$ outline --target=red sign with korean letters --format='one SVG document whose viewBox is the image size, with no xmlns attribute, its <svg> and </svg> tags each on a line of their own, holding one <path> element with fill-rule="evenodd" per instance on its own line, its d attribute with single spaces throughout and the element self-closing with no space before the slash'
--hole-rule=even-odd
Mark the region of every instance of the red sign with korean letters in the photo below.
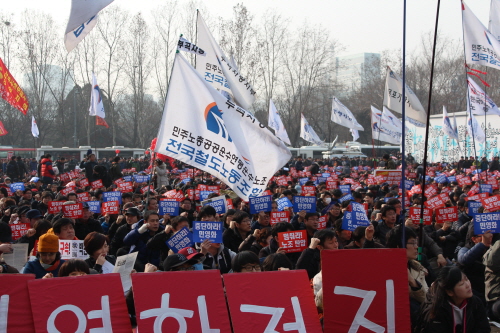
<svg viewBox="0 0 500 333">
<path fill-rule="evenodd" d="M 98 180 L 91 182 L 91 187 L 94 189 L 99 189 L 103 187 L 103 185 L 102 180 L 98 179 Z"/>
<path fill-rule="evenodd" d="M 414 172 L 410 172 L 409 174 L 408 172 L 408 176 L 407 178 L 413 179 L 417 178 L 417 174 Z"/>
<path fill-rule="evenodd" d="M 280 222 L 289 222 L 290 220 L 290 212 L 288 211 L 279 211 L 277 212 L 270 212 L 270 224 L 273 225 Z"/>
<path fill-rule="evenodd" d="M 70 181 L 70 177 L 68 173 L 64 173 L 59 176 L 59 177 L 62 182 L 68 182 Z"/>
<path fill-rule="evenodd" d="M 77 193 L 78 201 L 81 202 L 85 202 L 90 201 L 91 198 L 89 192 L 84 192 L 80 193 Z"/>
<path fill-rule="evenodd" d="M 498 181 L 497 179 L 488 179 L 487 182 L 487 184 L 492 185 L 492 189 L 497 189 L 499 188 Z"/>
<path fill-rule="evenodd" d="M 219 272 L 214 270 L 205 271 L 168 272 L 141 274 L 132 274 L 135 307 L 139 332 L 191 332 L 195 333 L 210 332 L 231 333 L 231 326 L 222 283 L 222 278 Z M 165 283 L 165 281 L 177 281 L 180 283 Z M 150 286 L 155 286 L 153 291 Z"/>
<path fill-rule="evenodd" d="M 314 186 L 302 186 L 302 191 L 301 195 L 304 196 L 308 195 L 313 196 L 317 195 L 316 194 L 316 187 Z"/>
<path fill-rule="evenodd" d="M 0 274 L 0 332 L 32 333 L 35 331 L 31 309 L 29 292 L 28 291 L 28 281 L 33 281 L 36 277 L 32 274 Z"/>
<path fill-rule="evenodd" d="M 10 224 L 10 226 L 12 234 L 12 240 L 15 241 L 22 237 L 30 228 L 30 223 L 19 223 L 17 224 Z"/>
<path fill-rule="evenodd" d="M 229 274 L 224 274 L 223 277 L 232 325 L 235 333 L 244 332 L 322 332 L 310 284 L 305 270 L 280 271 L 264 272 L 256 274 L 249 273 Z M 268 283 L 270 281 L 279 281 L 280 291 L 276 293 L 276 285 Z M 255 287 L 259 285 L 259 292 L 251 292 Z"/>
<path fill-rule="evenodd" d="M 306 230 L 300 230 L 296 231 L 283 232 L 278 233 L 278 239 L 279 247 L 283 249 L 285 252 L 289 253 L 296 252 L 300 252 L 307 248 L 308 245 L 307 232 Z"/>
<path fill-rule="evenodd" d="M 48 212 L 51 214 L 56 214 L 62 210 L 62 207 L 65 202 L 66 201 L 50 201 L 48 204 Z"/>
<path fill-rule="evenodd" d="M 64 215 L 64 217 L 70 218 L 74 218 L 74 219 L 83 217 L 83 208 L 82 203 L 74 203 L 76 204 L 63 205 L 62 208 Z"/>
<path fill-rule="evenodd" d="M 118 189 L 119 187 L 120 192 L 125 193 L 133 192 L 134 191 L 133 184 L 134 183 L 130 182 L 125 181 L 118 184 Z"/>
<path fill-rule="evenodd" d="M 117 185 L 119 185 L 121 183 L 125 182 L 125 179 L 121 178 L 117 179 L 113 182 Z"/>
<path fill-rule="evenodd" d="M 471 185 L 472 183 L 470 177 L 466 176 L 462 177 L 463 178 L 458 178 L 458 175 L 456 179 L 458 183 L 461 186 L 467 185 Z"/>
<path fill-rule="evenodd" d="M 328 214 L 326 215 L 324 215 L 319 218 L 318 226 L 317 230 L 326 229 L 326 227 L 328 219 Z"/>
<path fill-rule="evenodd" d="M 149 186 L 142 187 L 140 191 L 141 191 L 141 194 L 143 194 L 149 191 L 152 192 L 154 192 L 154 188 L 153 185 L 149 185 Z"/>
<path fill-rule="evenodd" d="M 425 192 L 425 196 L 428 198 L 430 198 L 436 195 L 437 195 L 438 191 L 437 190 L 437 185 L 435 184 L 429 185 L 431 186 L 426 187 Z"/>
<path fill-rule="evenodd" d="M 435 209 L 440 207 L 444 207 L 449 198 L 448 194 L 444 193 L 443 193 L 431 198 L 424 202 L 425 207 L 431 209 Z"/>
<path fill-rule="evenodd" d="M 174 190 L 170 190 L 163 195 L 168 198 L 177 200 L 178 201 L 182 201 L 185 197 L 182 191 L 178 190 L 180 191 Z"/>
<path fill-rule="evenodd" d="M 418 225 L 420 221 L 421 207 L 410 207 L 410 217 L 413 223 Z M 432 210 L 428 209 L 429 208 L 424 208 L 424 225 L 428 225 L 432 224 Z"/>
<path fill-rule="evenodd" d="M 481 202 L 484 209 L 488 210 L 488 212 L 492 212 L 496 211 L 500 209 L 500 195 L 496 195 L 488 198 L 482 199 L 479 201 Z"/>
<path fill-rule="evenodd" d="M 79 181 L 79 185 L 82 187 L 86 187 L 89 186 L 89 182 L 87 178 L 84 178 Z"/>
<path fill-rule="evenodd" d="M 411 327 L 410 321 L 408 289 L 408 274 L 406 250 L 402 249 L 371 249 L 362 251 L 325 250 L 321 252 L 321 258 L 323 289 L 324 321 L 324 333 L 348 332 L 353 331 L 364 332 L 387 332 L 410 333 Z M 340 275 L 338 272 L 338 267 L 351 267 Z M 360 278 L 370 272 L 369 278 Z M 351 265 L 362 261 L 364 265 Z"/>
<path fill-rule="evenodd" d="M 410 191 L 413 193 L 411 194 L 421 194 L 422 192 L 422 190 L 421 185 L 416 185 L 412 187 Z"/>
<path fill-rule="evenodd" d="M 326 189 L 329 190 L 337 189 L 338 187 L 338 183 L 337 181 L 333 181 L 327 180 L 326 183 Z"/>
<path fill-rule="evenodd" d="M 226 199 L 227 207 L 227 209 L 234 209 L 234 207 L 232 199 Z"/>
<path fill-rule="evenodd" d="M 64 196 L 66 196 L 70 193 L 74 193 L 75 192 L 75 188 L 73 187 L 67 187 L 63 189 L 59 192 L 59 193 Z"/>
<path fill-rule="evenodd" d="M 466 196 L 465 199 L 467 201 L 476 201 L 478 202 L 489 197 L 490 195 L 489 193 L 485 192 L 486 193 L 481 193 L 471 196 Z"/>
<path fill-rule="evenodd" d="M 94 331 L 120 333 L 130 333 L 131 329 L 129 317 L 119 274 L 96 274 L 77 277 L 62 277 L 50 279 L 40 279 L 28 282 L 29 293 L 31 301 L 31 305 L 36 333 L 49 332 L 87 332 Z"/>
<path fill-rule="evenodd" d="M 455 205 L 454 207 L 445 207 L 436 209 L 436 222 L 439 223 L 450 222 L 454 222 L 458 220 L 458 209 Z"/>
<path fill-rule="evenodd" d="M 118 201 L 110 201 L 106 202 L 103 202 L 102 205 L 102 214 L 119 214 L 120 210 L 120 205 Z"/>
<path fill-rule="evenodd" d="M 281 176 L 283 177 L 278 177 L 276 180 L 276 184 L 280 186 L 287 186 L 288 184 L 287 179 L 286 181 L 286 177 Z"/>
</svg>

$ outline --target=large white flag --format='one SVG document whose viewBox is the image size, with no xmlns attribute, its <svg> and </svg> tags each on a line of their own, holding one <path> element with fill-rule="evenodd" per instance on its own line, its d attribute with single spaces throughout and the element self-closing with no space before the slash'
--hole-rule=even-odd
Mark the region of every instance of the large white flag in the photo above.
<svg viewBox="0 0 500 333">
<path fill-rule="evenodd" d="M 486 141 L 486 137 L 484 132 L 474 116 L 469 113 L 468 114 L 469 118 L 467 122 L 467 128 L 468 134 L 472 136 L 476 142 L 483 143 L 487 142 Z"/>
<path fill-rule="evenodd" d="M 402 113 L 402 99 L 403 85 L 402 80 L 396 72 L 392 71 L 390 67 L 387 65 L 386 76 L 386 80 L 383 105 L 395 112 Z M 405 84 L 406 87 L 405 92 L 405 97 L 406 101 L 405 106 L 405 113 L 406 117 L 417 121 L 416 122 L 412 122 L 415 126 L 424 127 L 427 122 L 427 113 L 413 91 Z"/>
<path fill-rule="evenodd" d="M 263 192 L 272 176 L 290 159 L 291 153 L 285 145 L 250 113 L 225 98 L 203 79 L 181 54 L 177 52 L 175 59 L 170 83 L 158 135 L 158 139 L 155 151 L 171 157 L 210 173 L 217 177 L 235 191 L 237 195 L 247 202 L 250 197 L 257 196 Z"/>
<path fill-rule="evenodd" d="M 500 115 L 500 110 L 490 97 L 469 77 L 467 79 L 468 86 L 468 90 L 469 108 L 473 115 L 480 115 L 491 114 Z"/>
<path fill-rule="evenodd" d="M 100 91 L 95 75 L 92 72 L 92 83 L 91 98 L 89 111 L 89 115 L 92 116 L 98 116 L 102 118 L 105 118 L 105 113 Z"/>
<path fill-rule="evenodd" d="M 83 40 L 88 33 L 93 29 L 97 22 L 97 13 L 114 1 L 115 0 L 94 0 L 90 1 L 86 0 L 72 0 L 70 16 L 66 29 L 64 41 L 67 51 L 70 52 L 79 42 Z"/>
<path fill-rule="evenodd" d="M 232 61 L 226 57 L 222 50 L 213 37 L 208 28 L 200 13 L 198 13 L 197 25 L 198 37 L 198 46 L 202 48 L 208 55 L 201 59 L 197 58 L 196 67 L 202 76 L 216 88 L 228 91 L 234 96 L 236 103 L 246 109 L 250 108 L 255 100 L 255 92 L 247 79 L 239 71 L 236 67 L 232 65 Z M 226 79 L 220 82 L 218 80 Z M 221 77 L 221 70 L 223 74 Z"/>
<path fill-rule="evenodd" d="M 448 115 L 447 111 L 445 106 L 443 106 L 443 132 L 450 137 L 456 140 L 458 144 L 459 137 L 458 139 L 458 133 L 453 126 Z"/>
<path fill-rule="evenodd" d="M 32 135 L 36 138 L 40 137 L 39 136 L 39 132 L 37 124 L 35 120 L 34 116 L 32 116 L 32 123 L 31 127 Z"/>
<path fill-rule="evenodd" d="M 465 56 L 465 60 L 467 64 L 480 65 L 488 66 L 496 69 L 500 69 L 500 43 L 486 28 L 462 0 L 462 16 Z"/>
<path fill-rule="evenodd" d="M 358 130 L 354 129 L 351 128 L 350 131 L 353 137 L 353 141 L 355 141 L 359 138 L 359 134 Z"/>
<path fill-rule="evenodd" d="M 291 145 L 290 140 L 287 133 L 285 128 L 282 122 L 278 112 L 272 100 L 270 100 L 269 108 L 268 125 L 271 128 L 276 131 L 275 132 L 276 136 L 289 145 Z"/>
<path fill-rule="evenodd" d="M 348 128 L 359 130 L 363 131 L 364 129 L 357 121 L 351 111 L 342 103 L 335 97 L 333 97 L 333 100 L 331 116 L 331 121 Z"/>
<path fill-rule="evenodd" d="M 372 134 L 372 138 L 378 140 L 390 143 L 397 144 L 401 144 L 402 132 L 402 125 L 400 121 L 389 112 L 387 110 L 381 111 L 372 106 L 371 107 L 371 114 Z"/>
<path fill-rule="evenodd" d="M 308 122 L 302 113 L 301 115 L 301 126 L 300 137 L 304 139 L 304 140 L 315 144 L 319 146 L 323 146 L 325 142 L 321 140 L 314 130 L 308 123 Z"/>
<path fill-rule="evenodd" d="M 206 56 L 206 54 L 204 50 L 189 41 L 181 35 L 181 36 L 178 42 L 177 50 L 181 50 L 186 52 L 191 53 L 202 56 Z"/>
<path fill-rule="evenodd" d="M 490 6 L 489 21 L 488 31 L 498 40 L 500 41 L 500 0 L 491 0 Z"/>
</svg>

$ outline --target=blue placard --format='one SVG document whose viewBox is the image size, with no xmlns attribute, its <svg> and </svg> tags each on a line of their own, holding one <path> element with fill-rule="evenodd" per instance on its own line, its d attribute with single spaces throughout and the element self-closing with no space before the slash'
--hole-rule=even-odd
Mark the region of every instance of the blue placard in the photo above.
<svg viewBox="0 0 500 333">
<path fill-rule="evenodd" d="M 431 180 L 431 177 L 427 175 L 426 174 L 425 179 L 426 182 Z"/>
<path fill-rule="evenodd" d="M 351 205 L 352 208 L 350 212 L 345 210 L 342 220 L 342 229 L 346 230 L 353 231 L 360 226 L 369 226 L 370 222 L 367 216 L 363 205 L 359 203 L 352 202 Z"/>
<path fill-rule="evenodd" d="M 328 178 L 328 176 L 329 178 L 331 174 L 329 173 L 322 173 L 322 177 Z"/>
<path fill-rule="evenodd" d="M 214 243 L 222 243 L 223 226 L 223 222 L 199 221 L 193 221 L 193 242 L 200 243 L 207 239 L 208 239 Z"/>
<path fill-rule="evenodd" d="M 478 214 L 478 211 L 482 204 L 481 202 L 473 201 L 467 201 L 468 213 L 468 215 L 472 217 L 476 214 Z"/>
<path fill-rule="evenodd" d="M 158 202 L 159 208 L 159 214 L 162 216 L 166 214 L 168 214 L 172 216 L 178 216 L 179 214 L 179 203 L 177 200 L 173 199 L 165 199 L 167 200 L 162 200 Z"/>
<path fill-rule="evenodd" d="M 104 192 L 103 195 L 103 202 L 114 201 L 118 201 L 120 205 L 122 204 L 122 200 L 121 195 L 123 194 L 119 191 L 114 191 L 110 192 Z"/>
<path fill-rule="evenodd" d="M 87 203 L 89 207 L 89 211 L 91 211 L 93 213 L 101 214 L 101 202 L 99 201 L 87 201 Z"/>
<path fill-rule="evenodd" d="M 452 183 L 450 182 L 456 182 L 456 176 L 449 176 L 448 178 L 447 176 L 448 182 Z"/>
<path fill-rule="evenodd" d="M 316 212 L 316 197 L 312 196 L 295 196 L 293 199 L 293 210 L 296 212 L 305 211 L 309 213 L 313 213 Z"/>
<path fill-rule="evenodd" d="M 293 205 L 290 200 L 286 197 L 284 197 L 277 200 L 276 201 L 278 205 L 278 210 L 283 212 L 284 208 L 293 207 Z"/>
<path fill-rule="evenodd" d="M 140 183 L 145 183 L 149 182 L 149 175 L 134 175 L 133 177 L 135 182 Z"/>
<path fill-rule="evenodd" d="M 327 181 L 327 177 L 324 177 L 320 176 L 322 177 L 317 177 L 315 181 L 314 182 L 315 185 L 319 185 L 321 183 L 325 183 Z"/>
<path fill-rule="evenodd" d="M 221 197 L 217 197 L 207 200 L 206 202 L 202 202 L 203 207 L 204 206 L 208 205 L 213 207 L 215 210 L 217 214 L 225 214 L 226 212 L 226 205 L 227 205 L 225 196 L 219 196 Z"/>
<path fill-rule="evenodd" d="M 181 182 L 181 183 L 186 184 L 191 181 L 191 178 L 184 178 Z"/>
<path fill-rule="evenodd" d="M 193 245 L 193 235 L 186 226 L 174 234 L 166 243 L 169 248 L 175 253 L 177 253 L 182 249 L 186 247 L 192 247 Z"/>
<path fill-rule="evenodd" d="M 24 191 L 25 189 L 24 183 L 21 182 L 18 182 L 10 184 L 10 188 L 13 193 L 17 191 L 18 190 Z"/>
<path fill-rule="evenodd" d="M 434 181 L 438 183 L 444 183 L 448 182 L 448 178 L 444 175 L 440 175 L 440 176 L 434 178 Z"/>
<path fill-rule="evenodd" d="M 474 219 L 474 234 L 478 235 L 483 234 L 487 231 L 491 231 L 492 233 L 496 233 L 500 232 L 500 212 L 489 213 L 475 214 Z"/>
<path fill-rule="evenodd" d="M 340 204 L 341 203 L 348 200 L 354 200 L 353 196 L 350 194 L 349 194 L 342 196 L 339 200 Z"/>
<path fill-rule="evenodd" d="M 344 185 L 339 185 L 339 187 L 338 187 L 344 195 L 345 194 L 351 194 L 351 186 L 350 184 L 346 184 Z"/>
<path fill-rule="evenodd" d="M 304 186 L 307 181 L 309 181 L 309 178 L 300 178 L 299 180 L 299 184 L 302 186 Z"/>
<path fill-rule="evenodd" d="M 266 196 L 255 197 L 251 197 L 249 198 L 250 210 L 250 214 L 256 214 L 260 212 L 270 212 L 272 209 L 272 198 L 271 194 Z"/>
<path fill-rule="evenodd" d="M 405 183 L 405 189 L 407 190 L 411 190 L 411 189 L 414 185 L 414 181 L 409 180 L 405 180 L 404 185 Z M 400 184 L 399 188 L 402 188 L 401 184 L 401 180 L 400 182 Z"/>
<path fill-rule="evenodd" d="M 492 190 L 492 185 L 490 184 L 480 184 L 480 193 L 490 193 L 491 195 L 493 188 Z"/>
<path fill-rule="evenodd" d="M 211 191 L 200 191 L 199 195 L 200 197 L 200 201 L 202 201 L 207 200 L 208 196 L 214 192 Z"/>
<path fill-rule="evenodd" d="M 128 176 L 123 176 L 122 179 L 124 179 L 126 181 L 131 182 L 133 178 L 131 175 L 126 175 Z"/>
</svg>

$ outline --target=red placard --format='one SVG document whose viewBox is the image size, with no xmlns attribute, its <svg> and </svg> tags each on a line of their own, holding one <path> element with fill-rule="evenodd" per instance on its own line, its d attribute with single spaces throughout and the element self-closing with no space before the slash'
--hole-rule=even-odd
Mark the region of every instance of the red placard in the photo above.
<svg viewBox="0 0 500 333">
<path fill-rule="evenodd" d="M 462 186 L 467 185 L 471 185 L 472 183 L 470 177 L 466 176 L 462 177 L 463 178 L 458 178 L 458 176 L 457 175 L 456 179 L 459 185 Z"/>
<path fill-rule="evenodd" d="M 64 182 L 68 182 L 70 181 L 70 177 L 68 173 L 64 173 L 59 176 L 60 180 Z"/>
<path fill-rule="evenodd" d="M 106 213 L 111 215 L 112 214 L 119 214 L 120 210 L 120 205 L 118 201 L 110 201 L 106 202 L 103 202 L 102 205 L 102 215 L 106 214 Z"/>
<path fill-rule="evenodd" d="M 489 197 L 490 196 L 489 193 L 485 192 L 486 193 L 481 193 L 471 196 L 466 196 L 465 199 L 467 201 L 476 201 L 478 202 Z"/>
<path fill-rule="evenodd" d="M 333 181 L 327 180 L 326 183 L 326 189 L 329 190 L 337 189 L 338 187 L 338 183 L 337 181 Z"/>
<path fill-rule="evenodd" d="M 89 186 L 89 182 L 87 178 L 84 178 L 79 181 L 79 185 L 82 187 L 86 187 Z"/>
<path fill-rule="evenodd" d="M 439 223 L 450 222 L 454 222 L 458 220 L 458 210 L 456 206 L 452 207 L 445 207 L 436 209 L 436 222 Z"/>
<path fill-rule="evenodd" d="M 437 185 L 435 184 L 429 185 L 431 186 L 426 187 L 425 192 L 425 196 L 428 198 L 430 198 L 436 195 L 437 195 L 438 191 L 437 190 Z"/>
<path fill-rule="evenodd" d="M 321 252 L 323 289 L 324 321 L 324 333 L 349 332 L 352 326 L 357 328 L 353 331 L 364 332 L 388 332 L 409 333 L 411 329 L 409 308 L 410 309 L 408 293 L 408 274 L 406 250 L 402 249 L 372 249 L 363 251 L 347 251 L 325 250 Z M 338 272 L 338 267 L 351 267 L 340 275 Z M 352 262 L 362 262 L 366 265 L 356 265 L 352 266 Z M 370 278 L 358 278 L 365 275 L 370 271 Z"/>
<path fill-rule="evenodd" d="M 0 323 L 0 331 L 5 332 L 27 333 L 31 333 L 35 332 L 30 302 L 30 297 L 27 286 L 28 282 L 34 280 L 35 276 L 32 274 L 0 274 L 0 317 L 2 320 Z M 4 328 L 2 329 L 2 324 Z"/>
<path fill-rule="evenodd" d="M 420 221 L 421 207 L 410 207 L 410 217 L 413 223 L 418 225 Z M 429 208 L 424 208 L 424 225 L 428 225 L 432 224 L 432 210 L 428 209 Z"/>
<path fill-rule="evenodd" d="M 354 172 L 350 174 L 350 177 L 354 179 L 355 179 L 359 178 L 359 174 L 358 173 L 354 173 Z"/>
<path fill-rule="evenodd" d="M 425 207 L 431 209 L 435 209 L 440 207 L 444 207 L 446 203 L 449 199 L 449 195 L 445 193 L 441 193 L 441 194 L 431 198 L 424 202 Z"/>
<path fill-rule="evenodd" d="M 70 193 L 74 193 L 75 192 L 75 188 L 73 187 L 67 187 L 63 189 L 59 192 L 59 193 L 64 196 L 66 196 Z"/>
<path fill-rule="evenodd" d="M 234 207 L 232 199 L 226 199 L 227 207 L 227 209 L 234 209 Z"/>
<path fill-rule="evenodd" d="M 191 198 L 189 199 L 194 200 L 195 192 L 195 190 L 193 189 L 187 189 L 186 192 L 188 196 L 188 198 Z"/>
<path fill-rule="evenodd" d="M 279 247 L 283 249 L 285 252 L 289 253 L 296 252 L 300 252 L 307 248 L 308 245 L 307 232 L 306 230 L 300 230 L 296 231 L 283 232 L 278 233 L 278 237 Z"/>
<path fill-rule="evenodd" d="M 30 223 L 19 223 L 17 224 L 10 224 L 10 226 L 12 234 L 12 240 L 15 241 L 22 237 L 30 228 Z"/>
<path fill-rule="evenodd" d="M 132 274 L 135 307 L 139 332 L 177 332 L 177 326 L 180 331 L 197 333 L 210 332 L 232 333 L 220 272 L 212 270 L 207 271 L 185 272 L 167 272 L 143 274 Z M 164 283 L 166 281 L 179 281 L 180 284 Z M 151 286 L 156 286 L 152 291 Z"/>
<path fill-rule="evenodd" d="M 134 183 L 130 182 L 125 181 L 118 184 L 118 186 L 119 190 L 123 193 L 127 193 L 132 192 L 134 191 L 133 184 Z"/>
<path fill-rule="evenodd" d="M 415 179 L 417 178 L 417 174 L 415 172 L 412 172 L 408 173 L 408 174 L 407 178 L 414 179 Z"/>
<path fill-rule="evenodd" d="M 276 184 L 280 186 L 287 186 L 288 184 L 287 179 L 286 181 L 286 177 L 281 176 L 283 177 L 278 177 L 276 180 Z"/>
<path fill-rule="evenodd" d="M 480 188 L 478 184 L 475 184 L 475 185 L 471 187 L 470 192 L 473 193 L 478 193 L 480 192 Z"/>
<path fill-rule="evenodd" d="M 229 274 L 223 275 L 229 309 L 234 332 L 286 332 L 281 328 L 285 327 L 294 332 L 322 332 L 308 277 L 305 270 L 263 272 L 256 274 L 251 273 Z M 267 282 L 269 281 L 279 281 L 279 292 L 276 291 L 277 286 Z M 255 285 L 259 285 L 259 292 L 253 292 Z"/>
<path fill-rule="evenodd" d="M 185 197 L 182 191 L 178 190 L 180 191 L 174 190 L 172 190 L 165 193 L 164 196 L 171 199 L 174 199 L 180 202 L 180 201 L 184 200 Z"/>
<path fill-rule="evenodd" d="M 102 180 L 98 179 L 99 180 L 96 180 L 92 182 L 91 183 L 91 187 L 94 189 L 99 189 L 103 187 L 103 185 Z"/>
<path fill-rule="evenodd" d="M 290 220 L 290 212 L 288 211 L 277 211 L 275 212 L 270 212 L 270 224 L 273 225 L 280 222 L 289 222 Z"/>
<path fill-rule="evenodd" d="M 484 209 L 488 210 L 488 212 L 492 212 L 496 211 L 500 209 L 500 195 L 496 195 L 488 198 L 482 199 L 479 201 L 481 202 Z"/>
<path fill-rule="evenodd" d="M 56 214 L 62 210 L 62 207 L 65 202 L 66 201 L 50 201 L 48 204 L 48 212 L 51 214 Z"/>
<path fill-rule="evenodd" d="M 142 190 L 140 190 L 142 194 L 143 194 L 149 191 L 152 192 L 154 192 L 154 188 L 153 185 L 148 185 L 150 186 L 145 186 L 140 189 Z"/>
<path fill-rule="evenodd" d="M 308 195 L 313 196 L 317 195 L 316 194 L 316 187 L 314 186 L 302 186 L 302 191 L 301 195 L 304 196 Z"/>
<path fill-rule="evenodd" d="M 422 190 L 421 185 L 416 185 L 411 188 L 411 192 L 414 194 L 421 194 L 422 192 Z"/>
<path fill-rule="evenodd" d="M 328 219 L 328 215 L 324 215 L 319 218 L 318 226 L 317 230 L 326 229 L 326 227 Z"/>
<path fill-rule="evenodd" d="M 451 191 L 450 187 L 444 187 L 441 189 L 441 193 L 450 193 Z"/>
<path fill-rule="evenodd" d="M 117 333 L 131 333 L 131 326 L 119 274 L 96 274 L 78 277 L 62 277 L 50 279 L 41 279 L 28 282 L 28 286 L 36 332 L 74 332 L 107 331 Z M 87 327 L 79 331 L 78 327 Z"/>
<path fill-rule="evenodd" d="M 220 194 L 220 186 L 216 185 L 206 185 L 206 191 L 214 192 L 215 193 Z"/>
<path fill-rule="evenodd" d="M 77 193 L 78 201 L 81 202 L 86 202 L 91 200 L 91 198 L 89 192 L 84 192 L 80 193 Z"/>
<path fill-rule="evenodd" d="M 121 183 L 125 182 L 125 179 L 121 178 L 117 179 L 113 182 L 117 185 L 119 185 Z"/>
<path fill-rule="evenodd" d="M 74 219 L 83 217 L 83 208 L 82 203 L 74 203 L 76 204 L 63 205 L 62 207 L 64 215 L 64 217 L 70 218 L 74 218 Z"/>
</svg>

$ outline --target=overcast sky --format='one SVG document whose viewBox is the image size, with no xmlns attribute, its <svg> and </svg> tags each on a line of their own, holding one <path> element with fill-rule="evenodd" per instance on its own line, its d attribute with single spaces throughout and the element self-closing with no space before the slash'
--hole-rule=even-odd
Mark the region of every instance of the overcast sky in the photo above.
<svg viewBox="0 0 500 333">
<path fill-rule="evenodd" d="M 331 1 L 319 0 L 256 0 L 248 1 L 244 0 L 244 4 L 258 19 L 259 15 L 270 8 L 289 18 L 293 26 L 297 26 L 306 22 L 322 24 L 327 31 L 345 47 L 344 55 L 366 52 L 380 52 L 387 49 L 392 50 L 402 48 L 403 4 L 403 0 L 350 0 L 346 1 L 336 0 Z M 419 44 L 422 33 L 433 31 L 435 20 L 437 0 L 407 0 L 407 50 L 411 51 Z M 24 9 L 29 8 L 35 8 L 52 14 L 55 19 L 61 26 L 61 43 L 63 43 L 64 29 L 69 16 L 71 0 L 2 0 L 2 13 L 14 13 L 16 22 Z M 442 0 L 441 5 L 439 23 L 440 30 L 447 38 L 458 39 L 462 37 L 460 0 Z M 119 6 L 133 13 L 141 11 L 147 15 L 156 7 L 164 1 L 156 0 L 116 0 L 109 6 Z M 213 17 L 221 16 L 225 18 L 230 18 L 232 14 L 232 7 L 238 2 L 233 0 L 203 0 Z M 488 26 L 490 0 L 470 0 L 466 3 L 486 27 Z"/>
</svg>

